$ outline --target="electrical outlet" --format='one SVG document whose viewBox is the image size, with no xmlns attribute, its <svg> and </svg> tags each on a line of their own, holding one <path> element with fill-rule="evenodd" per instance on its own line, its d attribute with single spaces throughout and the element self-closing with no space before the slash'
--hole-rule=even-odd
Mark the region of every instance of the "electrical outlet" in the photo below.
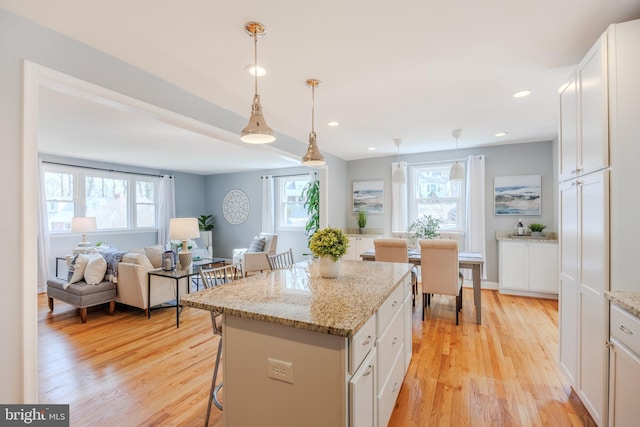
<svg viewBox="0 0 640 427">
<path fill-rule="evenodd" d="M 285 382 L 293 384 L 294 383 L 293 368 L 293 364 L 289 362 L 268 358 L 268 377 L 274 379 Z"/>
</svg>

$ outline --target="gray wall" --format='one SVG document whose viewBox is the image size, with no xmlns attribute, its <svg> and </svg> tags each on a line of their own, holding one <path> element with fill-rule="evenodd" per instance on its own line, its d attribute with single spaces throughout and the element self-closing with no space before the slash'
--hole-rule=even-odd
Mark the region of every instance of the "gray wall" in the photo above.
<svg viewBox="0 0 640 427">
<path fill-rule="evenodd" d="M 548 226 L 544 231 L 557 231 L 557 216 L 555 202 L 557 198 L 557 175 L 555 157 L 555 144 L 550 141 L 530 143 L 498 146 L 470 149 L 459 149 L 457 153 L 452 151 L 433 152 L 399 156 L 401 160 L 412 164 L 465 158 L 470 155 L 485 154 L 485 200 L 486 264 L 488 281 L 498 282 L 498 246 L 495 237 L 495 231 L 513 230 L 519 217 L 509 216 L 495 216 L 493 209 L 493 176 L 541 174 L 542 178 L 542 216 L 523 216 L 524 223 L 540 222 Z M 367 228 L 382 228 L 384 236 L 391 236 L 391 163 L 397 160 L 397 155 L 372 159 L 352 161 L 348 162 L 347 185 L 350 189 L 353 181 L 370 180 L 384 180 L 385 213 L 369 215 Z M 347 197 L 347 205 L 344 211 L 350 228 L 355 226 L 354 217 L 351 211 L 351 193 Z"/>
</svg>

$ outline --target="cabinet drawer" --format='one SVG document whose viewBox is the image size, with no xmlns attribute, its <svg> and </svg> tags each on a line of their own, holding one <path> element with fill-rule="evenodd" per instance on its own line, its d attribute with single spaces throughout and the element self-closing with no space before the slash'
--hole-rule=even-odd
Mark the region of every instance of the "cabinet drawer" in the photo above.
<svg viewBox="0 0 640 427">
<path fill-rule="evenodd" d="M 383 333 L 389 324 L 396 312 L 401 308 L 403 299 L 404 287 L 401 283 L 385 301 L 380 307 L 377 312 L 377 333 L 379 334 Z"/>
<path fill-rule="evenodd" d="M 610 329 L 610 335 L 616 338 L 627 347 L 637 354 L 640 354 L 640 318 L 636 317 L 620 307 L 612 304 L 611 306 Z"/>
<path fill-rule="evenodd" d="M 376 324 L 375 320 L 376 316 L 375 313 L 354 335 L 351 339 L 349 345 L 349 372 L 352 373 L 356 371 L 368 353 L 375 346 L 376 332 Z"/>
<path fill-rule="evenodd" d="M 404 377 L 403 361 L 401 355 L 395 359 L 391 374 L 383 387 L 377 398 L 378 418 L 378 426 L 387 426 L 389 420 L 397 399 Z"/>
<path fill-rule="evenodd" d="M 378 354 L 379 380 L 378 385 L 380 390 L 381 389 L 391 372 L 392 365 L 404 343 L 404 310 L 400 310 L 395 315 L 390 326 L 381 337 L 378 338 L 377 349 Z M 404 357 L 402 363 L 404 367 Z"/>
</svg>

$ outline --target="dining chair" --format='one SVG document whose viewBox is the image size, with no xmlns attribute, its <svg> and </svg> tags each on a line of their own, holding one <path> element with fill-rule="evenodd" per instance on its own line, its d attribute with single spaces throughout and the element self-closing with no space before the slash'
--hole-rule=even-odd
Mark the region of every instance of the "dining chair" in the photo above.
<svg viewBox="0 0 640 427">
<path fill-rule="evenodd" d="M 212 403 L 221 410 L 223 407 L 217 396 L 222 387 L 222 383 L 216 386 L 217 377 L 219 368 L 222 348 L 222 312 L 211 311 L 211 320 L 214 335 L 220 336 L 214 368 L 208 402 L 206 418 L 204 425 L 208 427 Z M 205 288 L 212 288 L 243 278 L 242 265 L 238 262 L 215 268 L 207 268 L 201 267 L 199 272 Z"/>
<path fill-rule="evenodd" d="M 291 267 L 294 263 L 292 248 L 287 251 L 276 254 L 268 256 L 268 260 L 271 270 L 276 270 Z"/>
<path fill-rule="evenodd" d="M 373 241 L 375 250 L 375 261 L 390 262 L 409 263 L 408 252 L 408 243 L 407 239 L 399 238 L 378 238 Z M 412 295 L 413 306 L 415 306 L 415 299 L 417 292 L 417 268 L 413 267 L 411 271 Z"/>
<path fill-rule="evenodd" d="M 421 252 L 421 270 L 423 299 L 422 318 L 424 322 L 425 316 L 425 307 L 430 304 L 430 298 L 431 294 L 451 295 L 456 297 L 456 325 L 459 325 L 459 313 L 462 307 L 462 294 L 463 276 L 459 271 L 458 248 L 457 241 L 453 240 L 437 239 L 425 239 L 419 241 Z"/>
</svg>

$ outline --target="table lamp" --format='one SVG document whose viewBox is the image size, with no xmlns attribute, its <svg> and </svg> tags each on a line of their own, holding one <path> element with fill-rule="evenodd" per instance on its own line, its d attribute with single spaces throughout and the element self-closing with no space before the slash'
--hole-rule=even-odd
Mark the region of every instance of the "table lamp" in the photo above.
<svg viewBox="0 0 640 427">
<path fill-rule="evenodd" d="M 80 251 L 85 250 L 91 247 L 91 243 L 87 241 L 86 237 L 86 233 L 91 232 L 95 232 L 97 229 L 96 221 L 96 217 L 71 217 L 71 233 L 82 233 L 82 240 L 78 244 L 78 248 Z"/>
<path fill-rule="evenodd" d="M 177 255 L 182 269 L 186 269 L 192 264 L 192 255 L 187 246 L 187 240 L 197 238 L 199 237 L 199 228 L 197 218 L 170 218 L 169 237 L 172 240 L 182 240 L 182 251 Z"/>
</svg>

